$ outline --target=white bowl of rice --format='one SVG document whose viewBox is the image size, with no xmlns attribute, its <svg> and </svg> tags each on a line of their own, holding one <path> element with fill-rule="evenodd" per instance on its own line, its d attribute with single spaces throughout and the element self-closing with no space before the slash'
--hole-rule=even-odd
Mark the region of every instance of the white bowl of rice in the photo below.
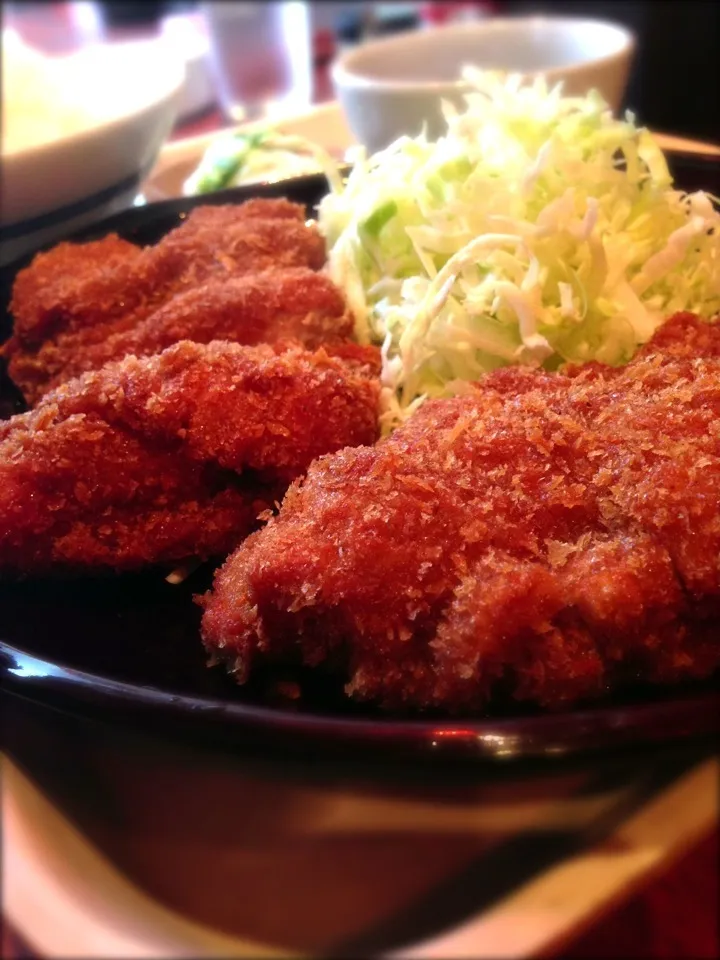
<svg viewBox="0 0 720 960">
<path fill-rule="evenodd" d="M 184 77 L 184 62 L 159 40 L 93 45 L 73 54 L 50 58 L 24 45 L 13 31 L 2 31 L 2 160 L 0 180 L 3 201 L 0 217 L 0 263 L 5 264 L 68 233 L 133 204 L 139 184 L 151 168 L 174 122 L 177 99 Z"/>
</svg>

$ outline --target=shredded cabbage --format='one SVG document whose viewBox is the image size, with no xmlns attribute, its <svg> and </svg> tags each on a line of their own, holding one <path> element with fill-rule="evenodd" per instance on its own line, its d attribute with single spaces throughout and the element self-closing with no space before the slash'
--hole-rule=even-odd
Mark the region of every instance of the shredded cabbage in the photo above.
<svg viewBox="0 0 720 960">
<path fill-rule="evenodd" d="M 720 216 L 710 195 L 675 191 L 664 155 L 648 130 L 637 127 L 632 113 L 616 120 L 598 92 L 582 97 L 563 97 L 561 85 L 549 89 L 542 77 L 529 82 L 466 68 L 462 77 L 473 86 L 462 113 L 445 101 L 446 135 L 432 143 L 424 136 L 399 138 L 385 150 L 368 158 L 360 149 L 347 181 L 324 198 L 319 207 L 319 225 L 328 242 L 330 275 L 344 290 L 355 317 L 358 340 L 382 344 L 382 421 L 386 432 L 408 417 L 426 397 L 452 394 L 495 368 L 513 363 L 555 368 L 564 361 L 622 364 L 671 314 L 685 309 L 710 319 L 720 313 Z"/>
</svg>

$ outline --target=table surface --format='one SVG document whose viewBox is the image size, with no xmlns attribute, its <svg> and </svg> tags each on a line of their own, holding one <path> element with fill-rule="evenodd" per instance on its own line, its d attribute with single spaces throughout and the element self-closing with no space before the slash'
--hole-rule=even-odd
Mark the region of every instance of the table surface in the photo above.
<svg viewBox="0 0 720 960">
<path fill-rule="evenodd" d="M 611 906 L 584 931 L 577 933 L 553 954 L 558 958 L 654 958 L 712 958 L 720 955 L 720 941 L 718 934 L 718 829 L 709 834 L 697 840 L 672 863 L 667 864 L 626 899 Z M 75 48 L 84 41 L 69 4 L 55 3 L 51 12 L 37 13 L 37 5 L 29 5 L 15 25 L 20 27 L 25 39 L 50 52 Z M 210 132 L 223 126 L 224 120 L 219 108 L 213 106 L 202 115 L 177 126 L 172 135 L 173 140 Z M 32 957 L 34 952 L 5 922 L 2 932 L 2 956 L 9 958 Z M 322 102 L 332 98 L 326 59 L 314 65 L 314 102 Z M 108 39 L 123 39 L 148 34 L 148 30 L 111 31 Z M 112 838 L 112 844 L 122 844 L 125 839 L 130 846 L 138 840 L 121 832 Z M 90 817 L 90 831 L 94 820 Z"/>
<path fill-rule="evenodd" d="M 569 941 L 555 956 L 559 960 L 678 960 L 684 958 L 715 960 L 720 953 L 717 923 L 719 845 L 718 830 L 694 845 L 676 862 L 658 876 L 650 879 L 642 889 L 600 918 L 581 935 Z M 0 955 L 8 960 L 23 960 L 37 956 L 22 938 L 5 923 L 2 927 L 2 949 Z"/>
</svg>

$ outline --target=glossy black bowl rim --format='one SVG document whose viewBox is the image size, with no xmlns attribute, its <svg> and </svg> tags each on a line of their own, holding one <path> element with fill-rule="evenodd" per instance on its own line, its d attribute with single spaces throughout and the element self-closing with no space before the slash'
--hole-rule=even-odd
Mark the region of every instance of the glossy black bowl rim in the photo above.
<svg viewBox="0 0 720 960">
<path fill-rule="evenodd" d="M 0 679 L 5 692 L 48 703 L 75 704 L 81 709 L 131 709 L 143 717 L 164 714 L 169 721 L 192 718 L 217 730 L 218 725 L 227 725 L 236 733 L 268 743 L 291 739 L 295 747 L 312 749 L 339 746 L 414 756 L 502 760 L 561 757 L 594 750 L 606 750 L 685 738 L 713 736 L 720 732 L 720 691 L 713 688 L 650 702 L 602 704 L 563 712 L 504 717 L 403 719 L 394 717 L 342 717 L 309 712 L 301 712 L 231 700 L 222 701 L 109 678 L 36 656 L 0 641 Z"/>
</svg>

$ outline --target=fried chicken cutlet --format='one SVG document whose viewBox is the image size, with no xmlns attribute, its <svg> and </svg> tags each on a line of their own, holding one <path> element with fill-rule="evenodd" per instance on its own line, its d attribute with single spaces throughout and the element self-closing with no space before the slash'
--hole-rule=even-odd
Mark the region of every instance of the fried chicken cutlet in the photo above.
<svg viewBox="0 0 720 960">
<path fill-rule="evenodd" d="M 259 512 L 273 503 L 316 456 L 350 445 L 375 442 L 377 434 L 377 350 L 355 346 L 347 360 L 330 356 L 324 349 L 312 353 L 293 345 L 245 347 L 219 340 L 206 345 L 183 341 L 148 359 L 131 356 L 80 377 L 47 394 L 36 408 L 0 424 L 0 573 L 33 574 L 65 569 L 75 572 L 101 567 L 123 570 L 194 557 L 225 555 L 250 531 Z"/>
<path fill-rule="evenodd" d="M 153 354 L 183 339 L 204 343 L 214 340 L 227 340 L 247 345 L 293 340 L 311 349 L 352 339 L 353 321 L 340 291 L 326 275 L 301 267 L 264 271 L 260 273 L 220 280 L 215 279 L 170 298 L 147 317 L 128 329 L 122 329 L 96 342 L 88 343 L 65 360 L 61 377 L 69 378 L 130 354 L 140 356 Z"/>
<path fill-rule="evenodd" d="M 617 370 L 594 365 L 555 375 L 516 367 L 496 371 L 467 395 L 427 401 L 409 421 L 377 446 L 345 450 L 319 459 L 287 494 L 279 514 L 242 544 L 216 575 L 213 591 L 203 598 L 202 638 L 208 651 L 244 682 L 257 661 L 317 664 L 345 679 L 348 695 L 392 709 L 438 708 L 459 713 L 482 709 L 491 701 L 516 699 L 556 709 L 598 697 L 629 681 L 671 682 L 709 676 L 720 664 L 720 327 L 683 314 L 670 320 L 630 364 Z"/>
<path fill-rule="evenodd" d="M 182 223 L 154 245 L 142 248 L 114 236 L 84 244 L 62 243 L 48 252 L 38 254 L 27 268 L 17 274 L 10 306 L 14 319 L 14 332 L 3 348 L 10 375 L 32 405 L 46 392 L 83 371 L 83 355 L 113 335 L 130 330 L 179 294 L 211 281 L 245 276 L 269 269 L 298 268 L 318 270 L 325 262 L 324 242 L 315 228 L 304 223 L 304 208 L 283 200 L 251 200 L 245 204 L 195 208 Z"/>
</svg>

